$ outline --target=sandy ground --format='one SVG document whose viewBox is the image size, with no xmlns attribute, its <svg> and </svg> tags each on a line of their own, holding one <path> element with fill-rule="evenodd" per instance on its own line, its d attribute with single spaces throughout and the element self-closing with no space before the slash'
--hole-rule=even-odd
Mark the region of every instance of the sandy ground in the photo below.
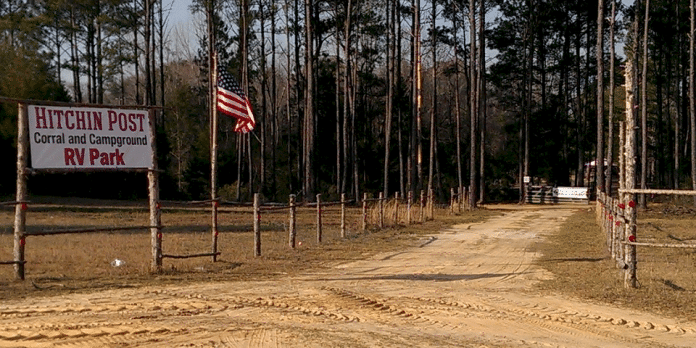
<svg viewBox="0 0 696 348">
<path fill-rule="evenodd" d="M 533 247 L 571 214 L 572 209 L 509 210 L 503 216 L 481 224 L 459 225 L 423 240 L 418 247 L 361 260 L 294 277 L 270 281 L 205 283 L 194 285 L 119 289 L 93 293 L 10 301 L 0 304 L 0 347 L 451 347 L 696 347 L 696 323 L 679 321 L 637 311 L 584 302 L 559 295 L 543 295 L 535 290 L 534 283 L 551 276 L 532 262 L 538 257 Z"/>
</svg>

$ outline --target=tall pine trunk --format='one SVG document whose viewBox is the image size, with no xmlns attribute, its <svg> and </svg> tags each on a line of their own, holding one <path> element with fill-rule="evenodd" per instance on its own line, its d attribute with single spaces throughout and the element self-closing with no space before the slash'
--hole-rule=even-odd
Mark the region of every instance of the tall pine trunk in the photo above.
<svg viewBox="0 0 696 348">
<path fill-rule="evenodd" d="M 645 12 L 644 21 L 643 42 L 642 63 L 641 86 L 641 170 L 641 189 L 647 189 L 648 160 L 647 137 L 648 133 L 647 128 L 647 92 L 648 42 L 648 32 L 649 14 L 650 0 L 645 0 Z M 647 207 L 646 194 L 639 194 L 639 206 L 644 209 Z"/>
<path fill-rule="evenodd" d="M 340 39 L 340 28 L 339 21 L 336 19 L 335 36 L 335 56 L 336 63 L 335 74 L 335 114 L 336 119 L 335 124 L 336 158 L 335 183 L 336 186 L 337 194 L 344 193 L 341 185 L 342 171 L 341 132 L 341 107 L 340 103 L 341 99 L 341 76 Z M 335 18 L 339 17 L 338 6 L 335 11 Z"/>
<path fill-rule="evenodd" d="M 433 191 L 433 180 L 435 161 L 435 145 L 436 147 L 435 137 L 436 127 L 435 127 L 437 108 L 437 40 L 436 24 L 437 20 L 437 5 L 435 0 L 431 1 L 432 11 L 431 44 L 433 64 L 432 69 L 432 87 L 430 118 L 430 128 L 429 151 L 429 168 L 427 189 L 430 195 Z"/>
<path fill-rule="evenodd" d="M 696 190 L 696 95 L 695 76 L 696 72 L 695 70 L 696 66 L 694 62 L 694 37 L 693 33 L 696 29 L 696 17 L 694 0 L 690 0 L 690 32 L 693 34 L 688 37 L 690 41 L 689 58 L 689 108 L 691 144 L 691 172 L 692 186 L 693 190 Z M 696 207 L 696 197 L 694 197 L 694 204 Z"/>
<path fill-rule="evenodd" d="M 613 120 L 614 112 L 615 72 L 615 66 L 614 62 L 615 56 L 615 35 L 616 5 L 616 0 L 611 0 L 612 4 L 610 24 L 610 64 L 609 73 L 610 75 L 608 121 L 607 148 L 607 176 L 605 179 L 605 189 L 607 194 L 611 196 L 612 192 L 613 174 L 613 157 L 614 153 L 613 149 L 614 127 L 614 122 Z"/>
<path fill-rule="evenodd" d="M 470 105 L 470 151 L 469 200 L 469 209 L 476 209 L 478 197 L 477 192 L 477 160 L 477 125 L 478 109 L 477 105 L 478 99 L 478 91 L 476 57 L 476 45 L 475 0 L 470 0 L 469 5 L 470 42 L 470 67 L 469 75 L 470 93 L 469 97 Z"/>
<path fill-rule="evenodd" d="M 348 0 L 346 8 L 346 17 L 344 25 L 344 54 L 345 66 L 343 83 L 344 87 L 343 120 L 343 127 L 342 131 L 343 137 L 343 176 L 341 180 L 341 192 L 345 192 L 348 184 L 348 173 L 349 151 L 352 147 L 352 137 L 349 136 L 349 121 L 352 120 L 351 107 L 351 90 L 352 82 L 350 77 L 350 73 L 352 68 L 351 61 L 351 38 L 352 0 Z M 358 194 L 355 190 L 353 193 L 356 201 L 359 199 Z M 353 128 L 350 129 L 354 132 Z"/>
<path fill-rule="evenodd" d="M 265 190 L 267 171 L 266 170 L 267 164 L 266 160 L 267 140 L 267 126 L 268 128 L 267 116 L 272 113 L 268 113 L 267 96 L 270 94 L 268 90 L 268 78 L 266 56 L 266 36 L 265 38 L 266 30 L 266 10 L 264 1 L 260 1 L 258 4 L 260 27 L 260 35 L 261 41 L 260 46 L 261 54 L 260 58 L 261 72 L 261 114 L 258 121 L 260 133 L 259 178 L 259 188 L 263 193 Z"/>
<path fill-rule="evenodd" d="M 597 29 L 597 44 L 596 48 L 597 70 L 597 116 L 596 120 L 597 124 L 596 164 L 596 178 L 595 182 L 598 191 L 605 192 L 604 183 L 604 85 L 603 81 L 604 75 L 604 27 L 604 0 L 598 0 Z"/>
<path fill-rule="evenodd" d="M 305 108 L 303 134 L 304 142 L 303 153 L 304 173 L 303 188 L 305 197 L 308 201 L 312 199 L 314 194 L 313 179 L 313 163 L 312 161 L 314 154 L 314 78 L 313 21 L 313 0 L 304 0 L 305 8 L 305 67 L 306 76 L 305 95 Z"/>
<path fill-rule="evenodd" d="M 486 99 L 486 82 L 485 75 L 486 71 L 485 64 L 485 17 L 486 13 L 485 6 L 485 0 L 480 0 L 479 9 L 479 33 L 478 70 L 478 84 L 479 88 L 478 97 L 478 109 L 480 117 L 479 142 L 480 146 L 479 153 L 480 158 L 478 175 L 479 193 L 478 202 L 482 204 L 485 199 L 485 182 L 484 178 L 485 170 L 485 154 L 486 132 L 486 120 L 487 116 Z"/>
<path fill-rule="evenodd" d="M 455 87 L 455 113 L 456 135 L 456 149 L 457 173 L 458 187 L 462 187 L 463 185 L 462 157 L 461 148 L 461 109 L 460 90 L 459 67 L 459 57 L 458 48 L 459 46 L 457 37 L 458 31 L 458 22 L 455 18 L 453 22 L 454 29 L 453 30 L 454 45 Z"/>
<path fill-rule="evenodd" d="M 393 114 L 393 65 L 394 63 L 391 48 L 393 44 L 391 26 L 392 28 L 392 23 L 391 16 L 394 15 L 390 12 L 392 1 L 388 0 L 386 3 L 386 19 L 387 23 L 386 42 L 387 47 L 386 62 L 386 73 L 387 93 L 385 99 L 385 125 L 384 160 L 383 183 L 383 193 L 384 197 L 388 197 L 389 189 L 389 172 L 391 131 Z"/>
</svg>

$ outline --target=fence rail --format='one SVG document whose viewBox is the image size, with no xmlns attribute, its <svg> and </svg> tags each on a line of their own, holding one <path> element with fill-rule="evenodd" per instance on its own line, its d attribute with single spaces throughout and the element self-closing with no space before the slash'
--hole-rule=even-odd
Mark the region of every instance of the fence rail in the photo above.
<svg viewBox="0 0 696 348">
<path fill-rule="evenodd" d="M 195 258 L 202 257 L 207 257 L 218 256 L 222 254 L 220 252 L 216 252 L 214 253 L 208 253 L 190 254 L 182 255 L 162 254 L 161 256 L 162 258 L 181 259 Z"/>
<path fill-rule="evenodd" d="M 156 272 L 161 271 L 163 259 L 184 259 L 210 257 L 215 261 L 221 253 L 216 247 L 218 234 L 217 213 L 253 214 L 254 256 L 261 256 L 261 242 L 262 220 L 262 214 L 272 214 L 276 216 L 268 223 L 277 225 L 278 221 L 277 213 L 288 213 L 287 227 L 289 248 L 294 249 L 297 245 L 297 213 L 307 214 L 311 209 L 316 215 L 315 226 L 317 243 L 323 243 L 324 226 L 340 226 L 340 239 L 347 238 L 351 233 L 361 233 L 371 228 L 380 229 L 425 222 L 434 219 L 435 202 L 433 192 L 420 191 L 418 200 L 414 200 L 414 192 L 409 192 L 405 195 L 396 192 L 392 197 L 385 197 L 382 192 L 374 199 L 365 194 L 360 201 L 348 199 L 342 193 L 339 201 L 321 201 L 321 194 L 316 196 L 316 202 L 297 202 L 295 195 L 290 195 L 288 203 L 266 202 L 261 204 L 259 194 L 255 194 L 253 203 L 228 202 L 218 199 L 195 201 L 174 201 L 151 199 L 146 206 L 134 205 L 130 208 L 150 210 L 151 223 L 135 226 L 123 226 L 53 229 L 45 229 L 38 231 L 26 231 L 26 220 L 19 235 L 22 248 L 31 243 L 31 239 L 38 236 L 53 236 L 69 234 L 83 234 L 143 230 L 149 230 L 151 235 L 153 265 L 152 270 Z M 197 207 L 196 210 L 205 211 L 209 209 L 213 216 L 213 221 L 210 226 L 214 237 L 212 251 L 186 254 L 166 253 L 162 247 L 163 231 L 168 229 L 160 222 L 163 210 L 175 209 L 179 207 Z M 449 205 L 450 213 L 461 212 L 463 205 L 467 205 L 467 188 L 452 189 Z M 0 261 L 0 265 L 11 265 L 24 268 L 27 261 L 22 258 L 10 261 Z M 41 203 L 35 205 L 44 209 L 60 209 L 68 205 L 62 204 Z M 13 205 L 22 204 L 22 211 L 31 210 L 26 202 L 13 201 L 0 203 L 0 205 Z M 362 209 L 348 214 L 347 207 L 359 202 Z M 251 207 L 251 209 L 220 209 L 222 205 L 241 207 Z M 349 214 L 354 224 L 349 228 L 347 222 Z M 105 207 L 94 204 L 89 207 L 100 208 Z M 175 231 L 177 226 L 171 226 Z"/>
<path fill-rule="evenodd" d="M 25 261 L 0 261 L 0 265 L 8 265 L 23 264 L 27 262 Z"/>
<path fill-rule="evenodd" d="M 94 233 L 111 232 L 120 231 L 124 231 L 141 230 L 153 228 L 163 228 L 163 226 L 128 226 L 124 227 L 115 227 L 101 228 L 79 229 L 52 230 L 36 231 L 29 231 L 25 232 L 24 236 L 45 236 L 52 235 L 71 234 Z"/>
<path fill-rule="evenodd" d="M 645 189 L 619 189 L 619 198 L 613 198 L 602 192 L 597 192 L 597 221 L 606 236 L 607 246 L 612 258 L 616 261 L 617 266 L 625 270 L 625 287 L 632 287 L 636 280 L 637 266 L 636 258 L 637 252 L 637 247 L 696 249 L 696 244 L 655 243 L 641 242 L 636 242 L 637 228 L 637 216 L 635 194 L 681 195 L 686 196 L 696 196 L 696 190 L 667 190 Z"/>
</svg>

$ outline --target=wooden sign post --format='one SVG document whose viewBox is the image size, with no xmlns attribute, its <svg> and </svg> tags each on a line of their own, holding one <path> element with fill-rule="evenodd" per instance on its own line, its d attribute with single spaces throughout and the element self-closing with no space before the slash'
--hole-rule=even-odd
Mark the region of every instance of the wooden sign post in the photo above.
<svg viewBox="0 0 696 348">
<path fill-rule="evenodd" d="M 14 261 L 15 278 L 21 280 L 25 280 L 25 261 L 24 257 L 25 247 L 26 218 L 27 184 L 27 154 L 29 146 L 27 112 L 27 108 L 26 104 L 19 103 L 18 106 L 17 169 L 16 198 L 14 228 L 14 247 L 13 251 Z"/>
</svg>

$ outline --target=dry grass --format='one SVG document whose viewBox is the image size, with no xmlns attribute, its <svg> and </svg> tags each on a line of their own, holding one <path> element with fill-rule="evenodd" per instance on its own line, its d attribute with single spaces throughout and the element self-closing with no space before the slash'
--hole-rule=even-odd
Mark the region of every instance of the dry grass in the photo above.
<svg viewBox="0 0 696 348">
<path fill-rule="evenodd" d="M 15 281 L 12 266 L 0 265 L 0 299 L 124 287 L 221 280 L 249 280 L 288 275 L 311 268 L 325 267 L 339 263 L 357 259 L 380 252 L 394 250 L 413 244 L 424 235 L 436 233 L 446 226 L 456 223 L 481 221 L 498 213 L 487 211 L 467 212 L 454 216 L 444 209 L 435 211 L 436 221 L 407 226 L 403 222 L 406 213 L 401 213 L 401 223 L 395 226 L 391 218 L 385 218 L 386 229 L 376 230 L 372 224 L 366 232 L 362 232 L 362 210 L 356 207 L 347 210 L 347 239 L 340 238 L 340 206 L 323 207 L 323 240 L 320 245 L 316 240 L 316 208 L 299 208 L 297 215 L 297 241 L 303 243 L 294 250 L 288 247 L 288 212 L 284 210 L 264 213 L 261 220 L 262 244 L 262 257 L 253 257 L 252 209 L 242 208 L 222 209 L 219 215 L 220 232 L 218 250 L 222 253 L 214 264 L 210 257 L 178 260 L 167 258 L 163 260 L 164 272 L 157 274 L 150 273 L 151 256 L 150 235 L 146 229 L 136 231 L 27 237 L 26 252 L 26 282 Z M 78 207 L 73 200 L 71 208 L 51 206 L 31 206 L 27 216 L 28 231 L 121 226 L 149 225 L 148 213 L 143 204 L 108 202 L 109 207 L 103 208 L 105 202 L 81 201 Z M 163 209 L 163 253 L 178 255 L 196 253 L 207 253 L 211 251 L 210 213 L 204 210 Z M 13 230 L 13 211 L 8 208 L 0 211 L 0 261 L 12 260 Z M 110 263 L 115 259 L 125 260 L 125 266 L 113 267 Z M 367 221 L 375 221 L 372 208 Z"/>
<path fill-rule="evenodd" d="M 540 264 L 555 274 L 555 278 L 541 284 L 542 288 L 553 291 L 566 293 L 579 297 L 644 310 L 660 313 L 677 318 L 696 320 L 696 279 L 693 275 L 693 270 L 696 265 L 696 249 L 677 249 L 638 247 L 637 252 L 638 265 L 637 278 L 639 282 L 639 289 L 625 289 L 623 282 L 623 271 L 618 269 L 610 258 L 606 246 L 606 239 L 595 222 L 595 214 L 590 209 L 573 215 L 563 226 L 560 233 L 549 236 L 548 241 L 539 247 L 543 254 Z M 696 216 L 692 214 L 675 214 L 661 205 L 654 205 L 651 210 L 638 213 L 637 239 L 642 242 L 673 243 L 692 242 L 696 241 Z"/>
</svg>

